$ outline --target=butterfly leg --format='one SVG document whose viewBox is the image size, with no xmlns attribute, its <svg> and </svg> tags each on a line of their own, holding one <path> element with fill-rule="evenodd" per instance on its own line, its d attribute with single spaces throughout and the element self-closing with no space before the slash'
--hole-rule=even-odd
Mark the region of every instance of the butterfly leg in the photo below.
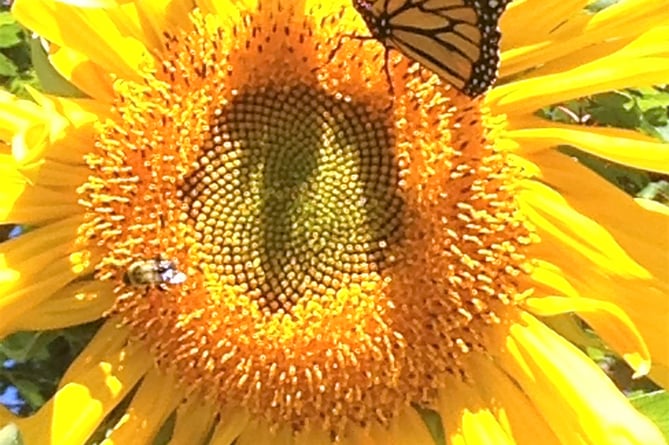
<svg viewBox="0 0 669 445">
<path fill-rule="evenodd" d="M 337 44 L 333 50 L 329 54 L 327 59 L 327 63 L 331 62 L 334 57 L 336 53 L 342 46 L 346 39 L 350 41 L 351 40 L 357 40 L 364 41 L 375 40 L 374 36 L 364 36 L 353 34 L 344 34 L 339 37 Z"/>
<path fill-rule="evenodd" d="M 368 36 L 364 36 L 353 34 L 343 34 L 339 39 L 336 46 L 331 51 L 328 56 L 326 64 L 331 62 L 337 52 L 342 46 L 346 40 L 358 40 L 363 42 L 372 41 L 379 41 L 376 37 L 370 35 Z M 389 48 L 385 48 L 384 57 L 384 70 L 389 88 L 388 91 L 391 97 L 394 98 L 394 92 L 389 65 Z M 318 68 L 319 70 L 322 66 Z"/>
<path fill-rule="evenodd" d="M 394 87 L 392 81 L 389 65 L 389 54 L 390 50 L 389 48 L 385 48 L 384 57 L 384 72 L 385 72 L 390 94 L 393 99 L 395 96 Z"/>
</svg>

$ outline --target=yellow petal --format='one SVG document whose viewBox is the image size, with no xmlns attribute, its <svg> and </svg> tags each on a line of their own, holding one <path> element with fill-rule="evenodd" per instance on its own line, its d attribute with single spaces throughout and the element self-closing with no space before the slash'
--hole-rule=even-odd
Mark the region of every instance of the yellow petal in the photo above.
<svg viewBox="0 0 669 445">
<path fill-rule="evenodd" d="M 49 173 L 45 172 L 44 183 L 40 174 L 45 163 L 41 158 L 33 162 L 26 155 L 26 162 L 17 162 L 15 156 L 4 155 L 0 159 L 0 212 L 0 223 L 33 224 L 64 218 L 83 213 L 83 209 L 77 202 L 77 196 L 74 192 L 74 187 L 62 187 L 77 184 L 85 173 L 81 168 L 72 168 L 54 161 L 51 165 L 56 165 L 65 174 L 57 188 L 52 186 L 54 181 L 58 182 L 58 178 L 49 178 Z M 22 172 L 21 163 L 26 167 Z"/>
<path fill-rule="evenodd" d="M 645 209 L 665 216 L 669 216 L 669 206 L 653 200 L 645 198 L 635 198 L 635 202 Z"/>
<path fill-rule="evenodd" d="M 530 444 L 539 443 L 543 445 L 559 445 L 558 439 L 550 427 L 551 419 L 543 418 L 532 402 L 520 389 L 516 383 L 487 356 L 473 352 L 464 357 L 464 365 L 475 383 L 475 387 L 485 404 L 490 407 L 491 412 L 509 437 L 513 438 L 513 444 Z M 449 392 L 445 391 L 445 397 L 449 397 Z M 532 423 L 526 420 L 532 418 Z"/>
<path fill-rule="evenodd" d="M 186 443 L 204 443 L 213 425 L 215 418 L 215 409 L 197 398 L 193 398 L 184 403 L 177 408 L 175 424 L 172 437 L 168 445 L 178 445 Z"/>
<path fill-rule="evenodd" d="M 75 238 L 77 228 L 81 221 L 81 217 L 73 217 L 66 220 L 59 221 L 30 231 L 20 236 L 4 242 L 0 244 L 0 266 L 20 270 L 23 275 L 31 275 L 39 272 L 47 265 L 51 263 L 57 258 L 69 255 L 68 247 Z"/>
<path fill-rule="evenodd" d="M 573 312 L 578 313 L 614 351 L 621 355 L 628 364 L 636 371 L 635 377 L 646 375 L 650 369 L 650 354 L 643 339 L 630 317 L 620 308 L 611 303 L 587 298 L 542 297 L 540 298 L 529 298 L 523 301 L 523 306 L 531 312 L 544 317 Z"/>
<path fill-rule="evenodd" d="M 70 188 L 73 195 L 75 189 L 85 182 L 89 171 L 83 166 L 69 164 L 53 160 L 48 160 L 43 158 L 36 161 L 27 162 L 17 168 L 21 174 L 32 184 L 46 187 L 50 189 L 57 188 Z"/>
<path fill-rule="evenodd" d="M 295 435 L 294 440 L 294 445 L 330 445 L 331 443 L 329 435 L 322 431 L 318 430 L 303 430 Z"/>
<path fill-rule="evenodd" d="M 545 185 L 534 181 L 525 181 L 522 189 L 518 195 L 518 202 L 523 212 L 536 227 L 542 242 L 532 247 L 536 258 L 551 260 L 563 254 L 567 258 L 571 255 L 580 255 L 590 263 L 592 269 L 597 268 L 600 272 L 604 271 L 615 275 L 639 278 L 651 278 L 650 273 L 634 261 L 605 229 L 594 220 L 570 207 L 560 193 Z"/>
<path fill-rule="evenodd" d="M 533 402 L 544 418 L 550 419 L 551 426 L 562 443 L 613 444 L 664 445 L 665 441 L 656 426 L 647 418 L 636 411 L 625 397 L 606 376 L 596 364 L 575 347 L 527 313 L 522 313 L 521 322 L 510 326 L 510 334 L 506 342 L 506 350 L 497 355 L 497 360 Z"/>
<path fill-rule="evenodd" d="M 0 405 L 0 428 L 8 424 L 12 423 L 16 423 L 17 419 L 18 421 L 18 416 L 15 415 L 8 409 L 3 405 Z"/>
<path fill-rule="evenodd" d="M 628 60 L 641 59 L 648 57 L 661 57 L 666 58 L 669 54 L 669 49 L 664 41 L 668 31 L 666 26 L 658 26 L 663 23 L 667 23 L 669 12 L 665 7 L 661 14 L 648 14 L 646 24 L 640 24 L 641 29 L 648 29 L 649 31 L 639 35 L 637 30 L 627 26 L 620 27 L 626 32 L 618 32 L 616 38 L 608 38 L 604 37 L 611 34 L 610 29 L 605 29 L 591 40 L 586 36 L 579 40 L 588 46 L 577 45 L 569 52 L 563 51 L 564 55 L 531 71 L 531 76 L 535 77 L 562 72 L 593 62 L 600 60 L 605 57 L 614 58 L 624 58 Z M 630 2 L 620 2 L 619 5 Z M 567 40 L 571 36 L 565 36 Z"/>
<path fill-rule="evenodd" d="M 123 444 L 150 444 L 164 423 L 176 407 L 182 396 L 181 391 L 176 390 L 176 384 L 174 378 L 161 373 L 154 369 L 145 376 L 126 410 L 127 414 L 122 419 L 114 428 L 108 437 L 100 445 Z"/>
<path fill-rule="evenodd" d="M 42 233 L 49 229 L 39 230 L 39 236 L 30 236 L 32 232 L 1 244 L 1 248 L 9 248 L 0 255 L 0 277 L 4 281 L 0 281 L 0 335 L 7 334 L 12 322 L 48 298 L 64 286 L 78 277 L 80 272 L 76 270 L 71 259 L 65 251 L 71 243 L 69 239 L 64 242 L 58 239 L 59 234 L 55 233 L 53 241 L 44 240 L 45 247 L 37 252 L 34 248 L 40 249 L 40 238 L 46 236 Z M 28 256 L 24 261 L 20 258 L 24 255 Z M 29 238 L 21 243 L 21 238 Z M 64 234 L 67 238 L 67 229 Z M 31 257 L 30 252 L 35 252 Z"/>
<path fill-rule="evenodd" d="M 290 427 L 285 426 L 280 428 L 278 432 L 272 432 L 267 424 L 259 419 L 255 419 L 247 424 L 245 429 L 237 438 L 234 443 L 236 445 L 292 445 L 294 442 L 294 434 Z M 178 445 L 183 442 L 178 442 L 173 440 L 173 445 Z M 340 445 L 346 445 L 345 440 Z"/>
<path fill-rule="evenodd" d="M 27 87 L 39 106 L 32 102 L 10 98 L 0 93 L 0 138 L 5 131 L 5 140 L 11 141 L 13 154 L 17 163 L 22 165 L 40 161 L 47 157 L 64 163 L 83 165 L 82 157 L 92 146 L 95 135 L 92 129 L 93 124 L 107 115 L 108 107 L 90 100 L 50 97 Z"/>
<path fill-rule="evenodd" d="M 667 32 L 660 29 L 662 24 L 666 24 L 669 18 L 669 10 L 660 3 L 643 0 L 621 1 L 594 14 L 583 11 L 584 1 L 568 1 L 557 5 L 544 2 L 543 8 L 556 11 L 541 11 L 542 7 L 533 1 L 526 2 L 516 9 L 528 10 L 518 23 L 512 23 L 512 19 L 519 16 L 511 7 L 502 19 L 503 49 L 500 76 L 503 77 L 521 73 L 522 77 L 534 77 L 563 72 L 606 57 L 621 57 L 634 58 L 666 55 L 668 48 L 664 41 Z M 527 29 L 533 29 L 547 20 L 551 20 L 550 25 L 527 35 Z M 511 38 L 507 40 L 514 31 L 518 34 L 525 34 L 523 38 Z M 633 20 L 636 26 L 627 26 Z M 530 6 L 534 6 L 535 10 L 529 11 Z M 640 30 L 651 30 L 640 34 Z"/>
<path fill-rule="evenodd" d="M 71 215 L 83 214 L 82 208 L 76 202 L 76 195 L 71 191 L 59 192 L 49 188 L 33 186 L 22 189 L 15 184 L 10 184 L 11 187 L 0 192 L 0 222 L 15 224 L 36 224 L 51 220 L 65 218 Z"/>
<path fill-rule="evenodd" d="M 70 367 L 55 395 L 34 415 L 22 421 L 19 425 L 24 436 L 24 442 L 45 445 L 80 445 L 85 442 L 101 423 L 105 417 L 127 394 L 144 374 L 151 364 L 146 351 L 135 343 L 130 345 L 125 344 L 127 339 L 115 327 L 116 321 L 107 322 L 111 329 L 101 329 L 75 362 L 75 371 Z M 88 360 L 82 363 L 82 357 L 95 357 L 99 360 Z M 113 348 L 99 349 L 111 344 Z M 116 336 L 110 340 L 109 335 Z"/>
<path fill-rule="evenodd" d="M 218 425 L 214 431 L 209 445 L 230 445 L 240 434 L 247 426 L 250 420 L 249 414 L 244 410 L 240 408 L 227 408 L 221 413 Z"/>
<path fill-rule="evenodd" d="M 534 128 L 521 128 L 507 131 L 505 137 L 516 140 L 522 146 L 527 142 L 531 143 L 533 147 L 542 146 L 548 148 L 560 145 L 567 145 L 579 148 L 587 152 L 612 161 L 641 169 L 669 174 L 669 144 L 659 142 L 634 131 L 610 128 L 597 128 L 563 124 L 551 122 L 536 118 Z"/>
<path fill-rule="evenodd" d="M 13 138 L 15 134 L 22 132 L 33 126 L 44 122 L 44 113 L 42 109 L 33 102 L 17 98 L 13 95 L 4 91 L 0 91 L 0 136 L 4 141 L 9 141 Z"/>
<path fill-rule="evenodd" d="M 79 7 L 88 7 L 107 8 L 115 6 L 119 0 L 56 0 L 59 2 Z"/>
<path fill-rule="evenodd" d="M 64 78 L 88 96 L 101 102 L 111 103 L 114 97 L 113 84 L 113 77 L 110 72 L 100 65 L 91 60 L 87 55 L 67 47 L 59 47 L 57 48 L 52 48 L 48 56 L 48 60 L 56 71 Z"/>
<path fill-rule="evenodd" d="M 62 47 L 68 47 L 86 56 L 98 65 L 123 78 L 140 81 L 140 67 L 154 62 L 147 49 L 139 40 L 131 35 L 114 21 L 107 10 L 98 8 L 79 8 L 52 0 L 18 0 L 13 3 L 12 12 L 19 22 L 46 39 Z"/>
<path fill-rule="evenodd" d="M 450 378 L 446 386 L 447 390 L 441 392 L 437 407 L 442 419 L 448 443 L 453 444 L 461 443 L 466 444 L 514 444 L 513 439 L 507 435 L 502 426 L 491 412 L 492 407 L 482 400 L 476 389 L 458 379 Z"/>
<path fill-rule="evenodd" d="M 55 116 L 64 118 L 72 127 L 76 129 L 93 124 L 102 119 L 111 117 L 110 106 L 95 100 L 82 98 L 71 98 L 61 97 L 45 94 L 28 86 L 26 87 L 35 101 L 40 105 L 42 110 L 48 113 L 49 119 Z"/>
<path fill-rule="evenodd" d="M 100 319 L 112 307 L 115 297 L 112 291 L 112 286 L 106 283 L 86 281 L 87 282 L 76 282 L 63 287 L 47 299 L 38 304 L 23 316 L 17 318 L 8 323 L 9 331 L 30 330 L 47 330 L 58 329 L 90 322 Z"/>
<path fill-rule="evenodd" d="M 583 214 L 588 215 L 606 229 L 634 260 L 650 271 L 656 277 L 666 277 L 669 252 L 669 218 L 657 212 L 649 211 L 639 207 L 627 194 L 612 186 L 598 175 L 564 154 L 550 150 L 532 154 L 529 158 L 540 166 L 542 180 L 560 191 L 561 195 L 574 209 Z"/>
<path fill-rule="evenodd" d="M 566 0 L 558 2 L 547 2 L 543 0 L 521 0 L 512 2 L 502 16 L 500 22 L 500 27 L 502 31 L 502 57 L 509 50 L 532 44 L 545 39 L 550 33 L 572 17 L 582 11 L 589 0 Z M 544 51 L 543 58 L 550 57 L 550 53 Z"/>
<path fill-rule="evenodd" d="M 137 15 L 145 36 L 143 41 L 147 42 L 147 46 L 158 52 L 163 50 L 163 31 L 173 32 L 179 29 L 187 30 L 192 28 L 192 23 L 189 19 L 189 14 L 195 7 L 195 2 L 192 0 L 153 0 L 137 2 L 133 5 L 137 10 Z"/>
<path fill-rule="evenodd" d="M 548 150 L 532 156 L 541 166 L 543 180 L 561 191 L 561 199 L 565 199 L 581 214 L 591 215 L 602 227 L 606 229 L 634 260 L 650 273 L 628 273 L 639 268 L 621 257 L 615 261 L 620 266 L 604 267 L 605 262 L 593 267 L 598 258 L 580 249 L 571 249 L 560 242 L 544 242 L 532 247 L 535 257 L 547 259 L 558 271 L 547 279 L 539 277 L 538 272 L 546 273 L 549 269 L 544 265 L 534 271 L 536 282 L 542 282 L 566 296 L 584 296 L 613 303 L 629 316 L 645 341 L 652 357 L 651 377 L 660 382 L 669 382 L 669 374 L 663 371 L 669 364 L 669 350 L 666 346 L 666 340 L 669 336 L 669 285 L 665 278 L 669 252 L 667 235 L 669 228 L 666 216 L 641 209 L 631 198 L 615 188 L 587 169 L 563 155 Z M 639 304 L 639 298 L 643 299 L 643 304 Z M 550 289 L 543 292 L 550 295 Z"/>
<path fill-rule="evenodd" d="M 626 312 L 628 316 L 632 319 L 640 332 L 650 351 L 652 359 L 652 365 L 650 376 L 665 387 L 669 387 L 669 376 L 666 371 L 669 370 L 669 348 L 667 348 L 667 338 L 669 338 L 669 282 L 658 280 L 644 283 L 634 282 L 615 282 L 616 292 L 602 295 L 613 302 Z M 602 292 L 602 281 L 598 279 L 591 283 L 586 283 L 596 291 Z M 585 285 L 579 282 L 578 287 L 585 287 Z"/>
<path fill-rule="evenodd" d="M 530 113 L 552 104 L 604 92 L 632 87 L 651 86 L 664 83 L 669 76 L 669 59 L 662 57 L 648 57 L 638 59 L 616 58 L 607 58 L 564 72 L 517 81 L 496 87 L 487 94 L 486 102 L 496 113 L 512 115 Z"/>
<path fill-rule="evenodd" d="M 390 429 L 387 436 L 383 435 L 388 438 L 386 442 L 380 442 L 379 445 L 386 443 L 391 443 L 395 445 L 434 445 L 434 440 L 420 415 L 412 408 L 406 408 L 398 417 L 391 422 Z"/>
</svg>

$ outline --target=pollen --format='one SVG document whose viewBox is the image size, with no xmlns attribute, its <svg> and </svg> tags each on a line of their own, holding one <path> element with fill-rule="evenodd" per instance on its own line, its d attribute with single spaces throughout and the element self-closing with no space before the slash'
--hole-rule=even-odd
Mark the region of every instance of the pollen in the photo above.
<svg viewBox="0 0 669 445">
<path fill-rule="evenodd" d="M 342 12 L 317 22 L 288 8 L 258 9 L 224 19 L 194 11 L 192 29 L 165 34 L 163 57 L 158 65 L 145 68 L 143 83 L 118 79 L 112 118 L 101 126 L 96 147 L 85 159 L 92 173 L 79 192 L 87 214 L 77 240 L 87 258 L 98 258 L 96 278 L 114 283 L 116 302 L 110 313 L 150 347 L 158 367 L 175 375 L 183 388 L 224 409 L 240 407 L 274 427 L 299 431 L 313 427 L 341 437 L 355 428 L 389 424 L 407 405 L 432 406 L 447 374 L 467 378 L 459 359 L 473 349 L 484 350 L 480 331 L 503 320 L 505 311 L 524 293 L 525 251 L 534 235 L 516 211 L 510 180 L 519 174 L 493 144 L 495 127 L 478 102 L 460 94 L 398 54 L 389 59 L 392 89 L 383 75 L 385 48 L 368 41 L 338 42 L 343 28 L 364 35 L 364 25 L 354 12 Z M 149 268 L 143 280 L 127 280 L 129 266 Z"/>
</svg>

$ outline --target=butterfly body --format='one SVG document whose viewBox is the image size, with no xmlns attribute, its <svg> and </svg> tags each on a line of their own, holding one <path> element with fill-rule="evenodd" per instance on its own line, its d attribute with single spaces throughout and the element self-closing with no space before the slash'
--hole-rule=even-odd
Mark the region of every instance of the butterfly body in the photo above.
<svg viewBox="0 0 669 445">
<path fill-rule="evenodd" d="M 496 80 L 499 61 L 499 47 L 500 33 L 498 27 L 499 18 L 510 0 L 353 0 L 353 5 L 364 20 L 372 36 L 388 49 L 395 49 L 432 71 L 464 93 L 472 97 L 478 96 L 487 90 Z"/>
<path fill-rule="evenodd" d="M 372 2 L 361 0 L 354 0 L 354 7 L 361 15 L 372 35 L 378 40 L 387 45 L 388 44 L 387 40 L 391 35 L 391 30 L 388 25 L 389 16 L 386 11 L 376 12 L 374 9 Z"/>
</svg>

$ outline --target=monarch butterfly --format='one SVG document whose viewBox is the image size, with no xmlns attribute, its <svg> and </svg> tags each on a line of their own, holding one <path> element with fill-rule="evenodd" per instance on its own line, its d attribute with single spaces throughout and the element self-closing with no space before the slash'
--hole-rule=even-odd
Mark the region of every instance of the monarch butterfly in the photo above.
<svg viewBox="0 0 669 445">
<path fill-rule="evenodd" d="M 395 49 L 434 72 L 470 97 L 475 97 L 485 92 L 496 81 L 499 62 L 499 48 L 500 32 L 498 28 L 498 21 L 506 6 L 512 0 L 353 0 L 353 6 L 363 18 L 372 36 L 386 47 L 386 74 L 390 80 L 387 62 L 389 48 Z"/>
</svg>

